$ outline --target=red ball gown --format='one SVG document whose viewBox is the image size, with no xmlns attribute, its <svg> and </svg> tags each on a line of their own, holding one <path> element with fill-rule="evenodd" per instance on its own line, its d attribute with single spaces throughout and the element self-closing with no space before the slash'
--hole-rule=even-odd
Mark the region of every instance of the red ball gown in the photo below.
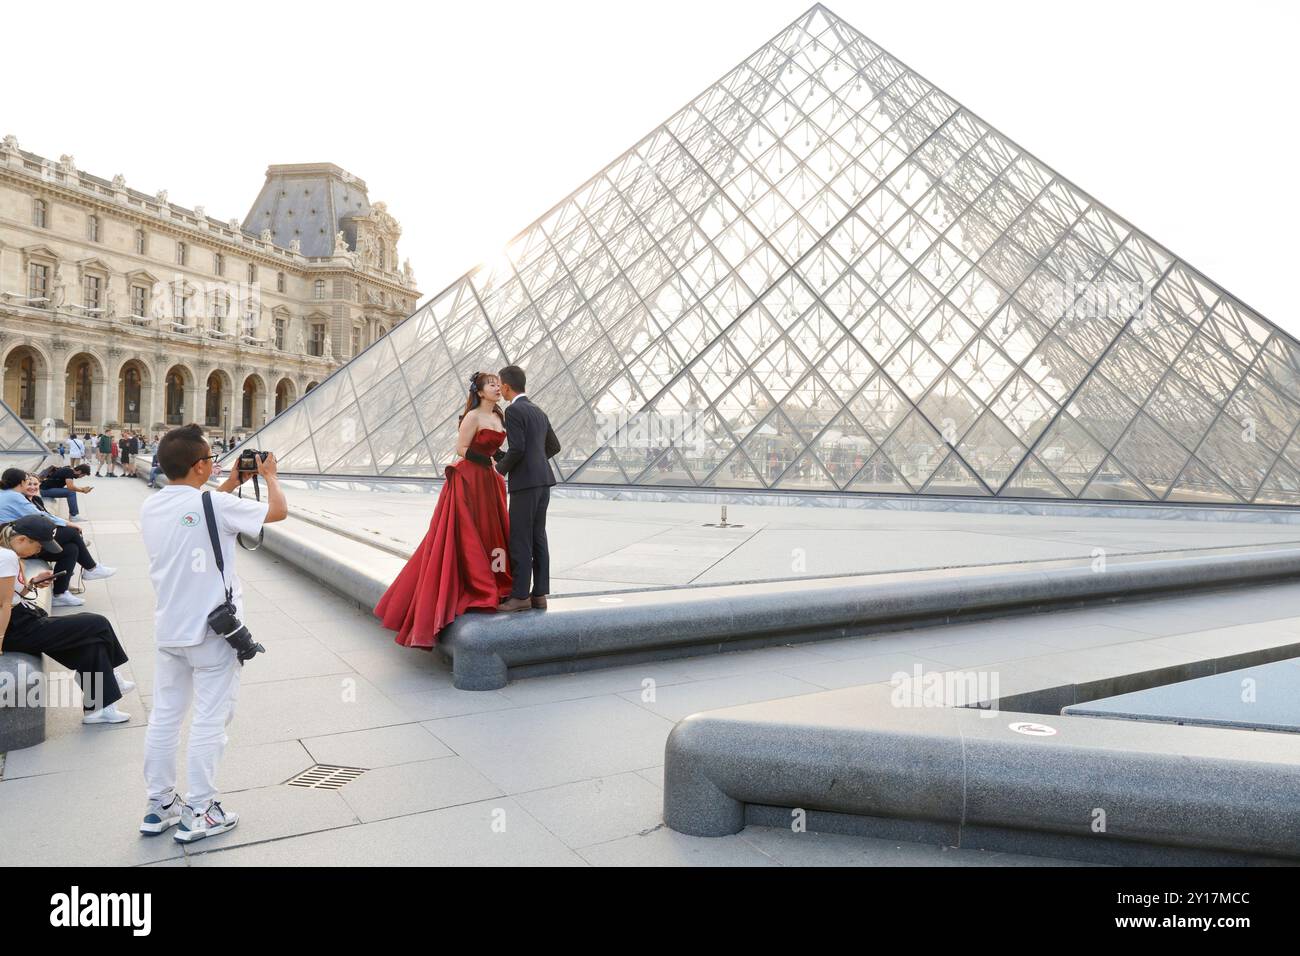
<svg viewBox="0 0 1300 956">
<path fill-rule="evenodd" d="M 424 539 L 374 609 L 384 626 L 397 632 L 396 643 L 427 649 L 435 646 L 439 632 L 468 609 L 495 611 L 499 602 L 510 595 L 512 581 L 509 560 L 509 528 L 505 480 L 494 468 L 466 459 L 445 468 L 446 478 Z M 490 460 L 505 439 L 505 432 L 480 428 L 469 447 Z"/>
</svg>

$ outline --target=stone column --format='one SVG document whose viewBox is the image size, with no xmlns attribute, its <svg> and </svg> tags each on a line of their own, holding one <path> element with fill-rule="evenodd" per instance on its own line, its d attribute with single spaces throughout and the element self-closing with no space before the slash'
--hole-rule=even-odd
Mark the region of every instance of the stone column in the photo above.
<svg viewBox="0 0 1300 956">
<path fill-rule="evenodd" d="M 274 384 L 270 379 L 269 372 L 265 369 L 260 369 L 259 374 L 263 379 L 265 385 L 259 402 L 255 402 L 253 426 L 259 429 L 274 416 Z"/>
<path fill-rule="evenodd" d="M 196 374 L 194 380 L 184 388 L 184 406 L 182 418 L 182 424 L 197 422 L 202 423 L 205 410 L 206 391 L 204 382 L 200 382 Z"/>
<path fill-rule="evenodd" d="M 124 354 L 122 349 L 116 346 L 110 346 L 108 350 L 108 367 L 106 371 L 105 392 L 106 397 L 105 414 L 105 420 L 123 424 L 120 372 L 117 370 Z"/>
<path fill-rule="evenodd" d="M 109 404 L 110 392 L 109 372 L 106 367 L 102 374 L 102 379 L 98 382 L 93 384 L 93 399 L 94 405 L 92 414 L 94 427 L 98 429 L 108 422 L 115 420 L 114 409 Z"/>
<path fill-rule="evenodd" d="M 68 403 L 70 397 L 67 393 L 67 345 L 61 338 L 56 337 L 51 340 L 50 346 L 51 366 L 46 391 L 46 405 L 49 415 L 57 421 L 67 421 L 70 427 L 72 411 Z"/>
<path fill-rule="evenodd" d="M 147 428 L 152 432 L 161 431 L 165 426 L 166 375 L 168 370 L 167 358 L 161 353 L 155 353 L 151 368 L 151 375 L 154 385 L 148 406 L 147 414 L 143 416 Z"/>
</svg>

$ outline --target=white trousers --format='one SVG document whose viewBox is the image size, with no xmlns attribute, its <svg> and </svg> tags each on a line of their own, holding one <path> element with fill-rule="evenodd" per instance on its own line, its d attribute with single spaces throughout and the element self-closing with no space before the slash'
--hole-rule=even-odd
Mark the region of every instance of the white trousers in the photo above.
<svg viewBox="0 0 1300 956">
<path fill-rule="evenodd" d="M 241 668 L 235 650 L 221 637 L 210 633 L 201 644 L 187 647 L 157 649 L 152 707 L 145 742 L 144 773 L 150 799 L 162 798 L 176 786 L 176 757 L 183 720 L 193 701 L 193 711 L 188 742 L 186 803 L 198 809 L 205 809 L 217 795 L 215 779 L 218 764 L 227 742 L 226 729 L 233 717 L 238 694 Z"/>
</svg>

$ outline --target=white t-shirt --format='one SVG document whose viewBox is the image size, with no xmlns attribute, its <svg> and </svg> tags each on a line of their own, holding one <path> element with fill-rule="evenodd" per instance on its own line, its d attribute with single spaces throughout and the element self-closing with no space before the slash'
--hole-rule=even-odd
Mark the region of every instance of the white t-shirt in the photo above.
<svg viewBox="0 0 1300 956">
<path fill-rule="evenodd" d="M 12 602 L 15 606 L 20 603 L 19 594 L 23 586 L 18 582 L 20 559 L 17 553 L 8 548 L 0 546 L 0 578 L 14 577 L 14 593 L 12 597 Z"/>
<path fill-rule="evenodd" d="M 165 487 L 146 501 L 141 510 L 142 535 L 150 563 L 150 575 L 156 595 L 155 643 L 162 648 L 199 645 L 210 632 L 206 616 L 224 600 L 223 580 L 215 562 L 204 515 L 200 490 L 187 485 L 174 484 Z M 234 565 L 237 532 L 255 536 L 265 521 L 270 503 L 211 490 L 227 585 L 231 586 L 234 604 L 243 618 L 242 589 Z"/>
</svg>

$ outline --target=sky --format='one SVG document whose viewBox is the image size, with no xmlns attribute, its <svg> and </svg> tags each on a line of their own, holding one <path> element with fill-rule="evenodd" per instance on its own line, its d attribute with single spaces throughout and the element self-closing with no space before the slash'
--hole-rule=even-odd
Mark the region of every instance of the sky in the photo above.
<svg viewBox="0 0 1300 956">
<path fill-rule="evenodd" d="M 803 0 L 546 0 L 481 0 L 460 4 L 227 1 L 218 6 L 145 2 L 90 3 L 65 0 L 54 28 L 48 10 L 28 3 L 7 11 L 7 80 L 0 95 L 0 135 L 14 133 L 22 147 L 52 158 L 71 153 L 79 168 L 107 178 L 121 172 L 131 186 L 224 219 L 244 217 L 272 163 L 333 162 L 367 181 L 371 201 L 384 201 L 403 228 L 399 254 L 411 261 L 425 300 L 501 249 L 507 241 L 754 51 L 812 4 Z M 1300 333 L 1294 290 L 1294 226 L 1300 207 L 1293 167 L 1300 143 L 1292 106 L 1300 75 L 1292 46 L 1300 31 L 1300 5 L 1285 2 L 1133 0 L 884 3 L 836 0 L 828 8 L 1005 134 L 1293 335 Z"/>
</svg>

